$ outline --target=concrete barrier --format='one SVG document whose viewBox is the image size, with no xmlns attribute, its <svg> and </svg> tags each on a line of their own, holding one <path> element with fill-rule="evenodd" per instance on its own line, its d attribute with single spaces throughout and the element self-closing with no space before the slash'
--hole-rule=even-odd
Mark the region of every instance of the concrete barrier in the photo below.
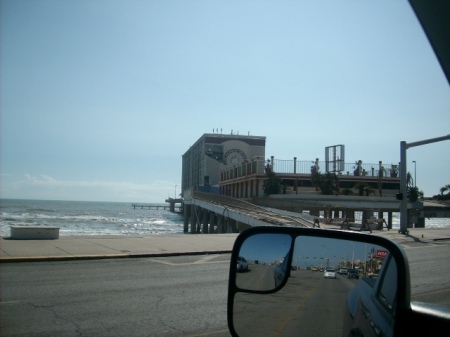
<svg viewBox="0 0 450 337">
<path fill-rule="evenodd" d="M 59 239 L 59 227 L 41 226 L 11 226 L 11 239 Z"/>
</svg>

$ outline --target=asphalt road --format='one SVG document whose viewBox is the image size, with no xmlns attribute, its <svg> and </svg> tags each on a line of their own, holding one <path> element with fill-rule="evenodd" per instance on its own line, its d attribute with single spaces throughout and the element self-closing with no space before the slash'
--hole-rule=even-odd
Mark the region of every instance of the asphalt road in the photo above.
<svg viewBox="0 0 450 337">
<path fill-rule="evenodd" d="M 411 300 L 442 305 L 450 308 L 450 240 L 444 240 L 431 243 L 410 243 L 402 245 L 407 255 L 409 261 L 411 282 Z"/>
<path fill-rule="evenodd" d="M 0 336 L 8 336 L 197 336 L 216 337 L 229 336 L 226 314 L 229 254 L 125 259 L 31 262 L 0 264 L 1 301 L 0 306 Z M 282 301 L 266 298 L 253 302 L 254 308 L 239 307 L 236 322 L 247 329 L 257 329 L 270 322 L 266 319 L 277 313 L 277 317 L 296 324 L 292 328 L 322 329 L 324 334 L 330 333 L 329 328 L 334 327 L 338 331 L 341 323 L 342 299 L 354 281 L 338 276 L 338 280 L 324 279 L 320 272 L 294 271 L 289 286 L 277 295 Z M 413 300 L 443 304 L 450 307 L 450 268 L 448 262 L 450 247 L 448 240 L 436 243 L 413 243 L 403 244 L 410 263 Z M 302 273 L 308 273 L 313 277 L 301 277 Z"/>
<path fill-rule="evenodd" d="M 230 254 L 216 255 L 186 256 L 175 257 L 123 259 L 54 262 L 37 262 L 0 265 L 1 279 L 0 330 L 2 336 L 128 336 L 193 336 L 197 335 L 218 337 L 229 336 L 226 317 L 226 305 L 228 273 Z"/>
</svg>

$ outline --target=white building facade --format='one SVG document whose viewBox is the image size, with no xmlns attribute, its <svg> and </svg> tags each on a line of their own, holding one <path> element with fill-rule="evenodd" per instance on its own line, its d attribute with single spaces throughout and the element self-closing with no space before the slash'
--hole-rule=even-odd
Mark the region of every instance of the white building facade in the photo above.
<svg viewBox="0 0 450 337">
<path fill-rule="evenodd" d="M 184 196 L 184 191 L 194 188 L 196 188 L 219 193 L 220 172 L 230 168 L 237 167 L 255 160 L 264 160 L 265 156 L 265 149 L 266 137 L 260 136 L 241 135 L 229 134 L 210 133 L 202 135 L 182 156 L 182 193 Z"/>
</svg>

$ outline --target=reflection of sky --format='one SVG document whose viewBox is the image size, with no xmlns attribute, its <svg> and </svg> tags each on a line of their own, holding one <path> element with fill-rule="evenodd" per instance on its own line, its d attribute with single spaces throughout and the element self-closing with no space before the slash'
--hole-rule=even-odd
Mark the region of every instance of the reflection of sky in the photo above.
<svg viewBox="0 0 450 337">
<path fill-rule="evenodd" d="M 334 239 L 314 237 L 303 237 L 301 236 L 296 238 L 294 249 L 293 264 L 301 267 L 312 266 L 321 266 L 323 259 L 329 259 L 329 266 L 334 266 L 343 261 L 348 261 L 355 260 L 365 261 L 367 256 L 370 254 L 373 248 L 373 254 L 378 249 L 385 249 L 382 247 L 364 243 L 338 239 Z"/>
<path fill-rule="evenodd" d="M 284 234 L 259 234 L 247 238 L 245 242 L 241 247 L 239 255 L 250 261 L 257 260 L 263 262 L 270 263 L 285 257 L 290 248 L 292 239 L 291 239 L 290 235 Z"/>
<path fill-rule="evenodd" d="M 385 248 L 379 246 L 346 240 L 304 236 L 298 236 L 295 241 L 293 259 L 293 265 L 297 265 L 301 267 L 314 266 L 321 267 L 324 259 L 328 259 L 328 265 L 333 267 L 344 261 L 365 261 L 370 254 L 375 254 L 376 250 Z M 250 261 L 258 260 L 261 262 L 272 263 L 285 257 L 289 251 L 291 244 L 291 236 L 286 234 L 272 234 L 271 233 L 254 235 L 246 239 L 240 250 L 239 255 Z"/>
</svg>

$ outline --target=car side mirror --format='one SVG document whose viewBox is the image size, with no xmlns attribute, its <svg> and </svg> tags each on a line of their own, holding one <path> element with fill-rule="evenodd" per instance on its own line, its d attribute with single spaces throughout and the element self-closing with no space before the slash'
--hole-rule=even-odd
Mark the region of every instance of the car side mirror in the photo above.
<svg viewBox="0 0 450 337">
<path fill-rule="evenodd" d="M 410 295 L 410 287 L 408 263 L 402 248 L 390 240 L 377 236 L 343 231 L 303 228 L 255 227 L 242 232 L 236 240 L 232 253 L 229 280 L 228 307 L 228 318 L 229 330 L 233 336 L 329 336 L 333 335 L 348 336 L 391 336 L 399 334 L 403 326 L 402 321 L 409 307 Z M 238 258 L 244 258 L 246 262 L 246 270 L 239 269 Z"/>
</svg>

